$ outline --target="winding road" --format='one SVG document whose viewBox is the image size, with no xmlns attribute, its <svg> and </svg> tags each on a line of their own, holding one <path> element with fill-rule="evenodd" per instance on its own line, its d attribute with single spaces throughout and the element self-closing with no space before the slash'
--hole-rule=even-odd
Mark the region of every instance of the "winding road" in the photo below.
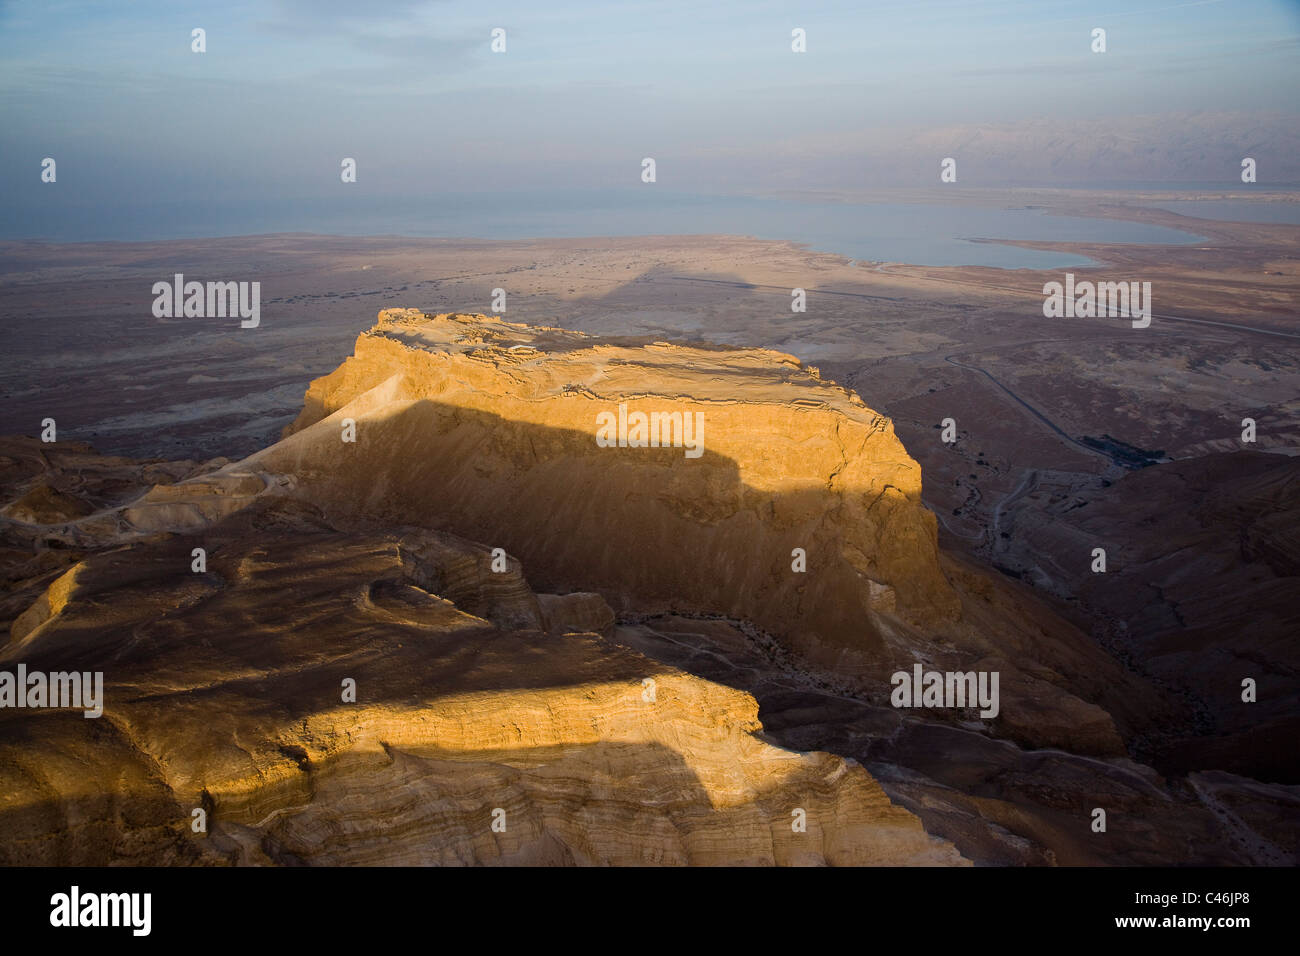
<svg viewBox="0 0 1300 956">
<path fill-rule="evenodd" d="M 1024 400 L 990 373 L 981 368 L 956 361 L 954 356 L 961 353 L 945 356 L 945 361 L 955 366 L 982 374 L 986 377 L 1015 401 L 1067 442 L 1090 454 L 1095 455 L 1115 464 L 1121 463 L 1104 452 L 1078 441 L 1064 431 L 1044 414 Z"/>
</svg>

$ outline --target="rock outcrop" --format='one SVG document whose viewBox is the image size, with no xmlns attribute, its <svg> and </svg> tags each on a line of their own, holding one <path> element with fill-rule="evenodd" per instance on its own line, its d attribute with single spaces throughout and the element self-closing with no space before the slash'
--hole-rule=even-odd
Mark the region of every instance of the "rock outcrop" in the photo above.
<svg viewBox="0 0 1300 956">
<path fill-rule="evenodd" d="M 1171 780 L 1133 758 L 1184 706 L 1168 688 L 1126 667 L 1022 585 L 937 548 L 935 518 L 920 502 L 920 472 L 882 415 L 781 352 L 593 337 L 481 317 L 387 310 L 337 371 L 311 384 L 302 413 L 279 442 L 240 461 L 134 463 L 17 439 L 0 446 L 0 555 L 7 592 L 0 605 L 10 636 L 0 667 L 104 672 L 106 705 L 98 721 L 64 710 L 0 710 L 0 851 L 10 863 L 700 863 L 819 864 L 1276 862 L 1294 856 L 1294 789 L 1213 771 Z M 997 716 L 966 706 L 901 710 L 891 705 L 891 675 L 914 668 L 1000 675 Z M 1243 548 L 1289 575 L 1294 548 L 1259 509 L 1291 485 L 1262 480 Z M 1088 828 L 1097 805 L 1113 814 L 1104 839 Z"/>
<path fill-rule="evenodd" d="M 7 865 L 143 863 L 430 864 L 958 864 L 964 861 L 948 842 L 927 835 L 916 817 L 894 805 L 860 765 L 834 755 L 786 750 L 761 739 L 757 702 L 749 695 L 660 664 L 593 632 L 612 625 L 612 613 L 596 595 L 535 595 L 514 560 L 497 572 L 489 549 L 435 531 L 369 532 L 332 529 L 319 512 L 283 499 L 266 499 L 196 534 L 145 540 L 88 557 L 49 587 L 39 617 L 16 627 L 0 658 L 3 670 L 103 672 L 103 718 L 66 710 L 0 710 L 0 861 Z M 197 545 L 209 554 L 205 570 L 195 574 L 190 556 Z M 207 832 L 194 832 L 199 810 Z"/>
<path fill-rule="evenodd" d="M 302 413 L 281 442 L 241 464 L 242 469 L 295 475 L 297 492 L 329 509 L 452 531 L 518 555 L 547 589 L 595 589 L 614 606 L 708 611 L 748 618 L 809 655 L 844 669 L 881 656 L 891 630 L 955 619 L 960 603 L 939 566 L 934 516 L 920 504 L 920 472 L 884 418 L 784 353 L 599 338 L 556 329 L 529 328 L 489 317 L 388 310 L 337 371 L 311 384 Z M 699 458 L 682 447 L 600 447 L 598 415 L 618 416 L 621 405 L 629 415 L 663 413 L 703 423 Z M 804 549 L 809 573 L 792 571 L 794 549 Z M 344 419 L 355 423 L 355 443 L 341 441 Z"/>
</svg>

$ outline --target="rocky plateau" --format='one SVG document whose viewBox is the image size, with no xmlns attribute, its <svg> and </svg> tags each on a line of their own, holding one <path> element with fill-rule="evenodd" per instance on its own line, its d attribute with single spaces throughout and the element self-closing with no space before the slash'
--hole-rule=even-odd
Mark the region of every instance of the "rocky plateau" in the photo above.
<svg viewBox="0 0 1300 956">
<path fill-rule="evenodd" d="M 1197 599 L 1197 583 L 1131 546 L 1112 594 L 1088 593 L 1082 601 L 1117 602 L 1152 641 L 1135 657 L 1097 639 L 1040 591 L 940 545 L 936 517 L 922 502 L 922 473 L 885 416 L 793 356 L 770 350 L 530 327 L 480 315 L 385 309 L 342 366 L 314 382 L 282 439 L 238 461 L 142 461 L 98 455 L 87 445 L 14 437 L 0 442 L 0 610 L 9 629 L 0 670 L 103 672 L 103 718 L 66 710 L 0 709 L 0 854 L 6 864 L 529 864 L 630 865 L 1294 864 L 1300 854 L 1300 792 L 1272 742 L 1289 729 L 1286 699 L 1247 716 L 1225 704 L 1187 734 L 1188 697 L 1213 696 L 1217 662 L 1192 668 L 1160 641 L 1162 621 Z M 1240 544 L 1273 569 L 1251 594 L 1274 609 L 1295 572 L 1294 522 L 1271 516 L 1294 506 L 1295 473 L 1267 460 L 1246 494 L 1206 498 L 1204 513 L 1251 518 Z M 998 714 L 981 718 L 977 707 L 904 709 L 891 706 L 891 675 L 914 668 L 1000 674 Z M 698 456 L 682 441 L 644 448 L 599 442 L 603 420 L 633 423 L 640 412 L 675 437 L 676 423 L 697 422 Z M 1292 623 L 1277 610 L 1252 645 L 1282 682 L 1294 679 L 1283 641 Z M 1144 582 L 1161 574 L 1167 609 L 1143 624 Z M 1066 541 L 1083 519 L 1073 510 L 1050 525 Z"/>
</svg>

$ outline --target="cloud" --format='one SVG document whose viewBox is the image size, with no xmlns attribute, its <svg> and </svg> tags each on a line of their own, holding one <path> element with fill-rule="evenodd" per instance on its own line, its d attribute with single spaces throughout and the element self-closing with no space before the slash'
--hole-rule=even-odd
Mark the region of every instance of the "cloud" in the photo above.
<svg viewBox="0 0 1300 956">
<path fill-rule="evenodd" d="M 1079 58 L 1064 59 L 1034 63 L 1012 64 L 957 70 L 952 73 L 956 76 L 1058 75 L 1094 74 L 1104 70 L 1113 70 L 1124 66 L 1123 61 L 1109 60 L 1104 64 Z"/>
<path fill-rule="evenodd" d="M 482 36 L 447 36 L 434 33 L 431 25 L 436 20 L 427 14 L 434 13 L 444 0 L 276 0 L 273 18 L 259 22 L 257 26 L 266 32 L 315 39 L 333 39 L 343 48 L 391 61 L 463 64 L 477 45 L 485 42 Z"/>
<path fill-rule="evenodd" d="M 363 34 L 351 37 L 351 45 L 360 51 L 393 59 L 404 59 L 417 62 L 438 63 L 454 62 L 466 59 L 471 52 L 479 47 L 487 47 L 481 36 L 456 38 L 418 35 L 387 36 L 372 34 Z"/>
<path fill-rule="evenodd" d="M 340 38 L 353 37 L 363 33 L 380 33 L 396 30 L 403 31 L 422 28 L 425 20 L 424 14 L 435 10 L 444 0 L 332 0 L 275 0 L 271 18 L 260 22 L 258 26 L 267 32 L 305 36 L 335 36 Z"/>
<path fill-rule="evenodd" d="M 273 6 L 283 18 L 303 18 L 321 21 L 392 19 L 410 19 L 413 12 L 437 6 L 440 0 L 366 0 L 360 3 L 355 0 L 275 0 Z"/>
</svg>

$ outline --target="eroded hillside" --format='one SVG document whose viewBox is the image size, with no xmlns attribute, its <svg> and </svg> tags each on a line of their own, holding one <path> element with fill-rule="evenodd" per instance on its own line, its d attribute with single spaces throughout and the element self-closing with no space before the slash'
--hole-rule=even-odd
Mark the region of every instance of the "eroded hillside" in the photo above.
<svg viewBox="0 0 1300 956">
<path fill-rule="evenodd" d="M 1295 854 L 1295 837 L 1280 824 L 1296 793 L 1224 774 L 1169 779 L 1130 759 L 1130 741 L 1166 720 L 1174 703 L 1019 585 L 939 551 L 934 516 L 920 503 L 921 474 L 883 417 L 788 354 L 591 336 L 480 317 L 389 310 L 338 370 L 311 385 L 302 413 L 280 442 L 239 462 L 137 464 L 25 440 L 8 443 L 3 480 L 10 636 L 0 667 L 104 672 L 104 717 L 93 721 L 66 710 L 1 710 L 0 821 L 11 862 L 630 863 L 1020 863 L 1277 862 Z M 972 706 L 901 710 L 890 704 L 891 675 L 915 667 L 999 674 L 1000 702 L 992 716 Z M 1089 828 L 1096 807 L 1112 814 L 1107 833 Z M 207 833 L 193 832 L 193 810 L 205 812 Z M 637 413 L 659 429 L 651 447 Z"/>
</svg>

